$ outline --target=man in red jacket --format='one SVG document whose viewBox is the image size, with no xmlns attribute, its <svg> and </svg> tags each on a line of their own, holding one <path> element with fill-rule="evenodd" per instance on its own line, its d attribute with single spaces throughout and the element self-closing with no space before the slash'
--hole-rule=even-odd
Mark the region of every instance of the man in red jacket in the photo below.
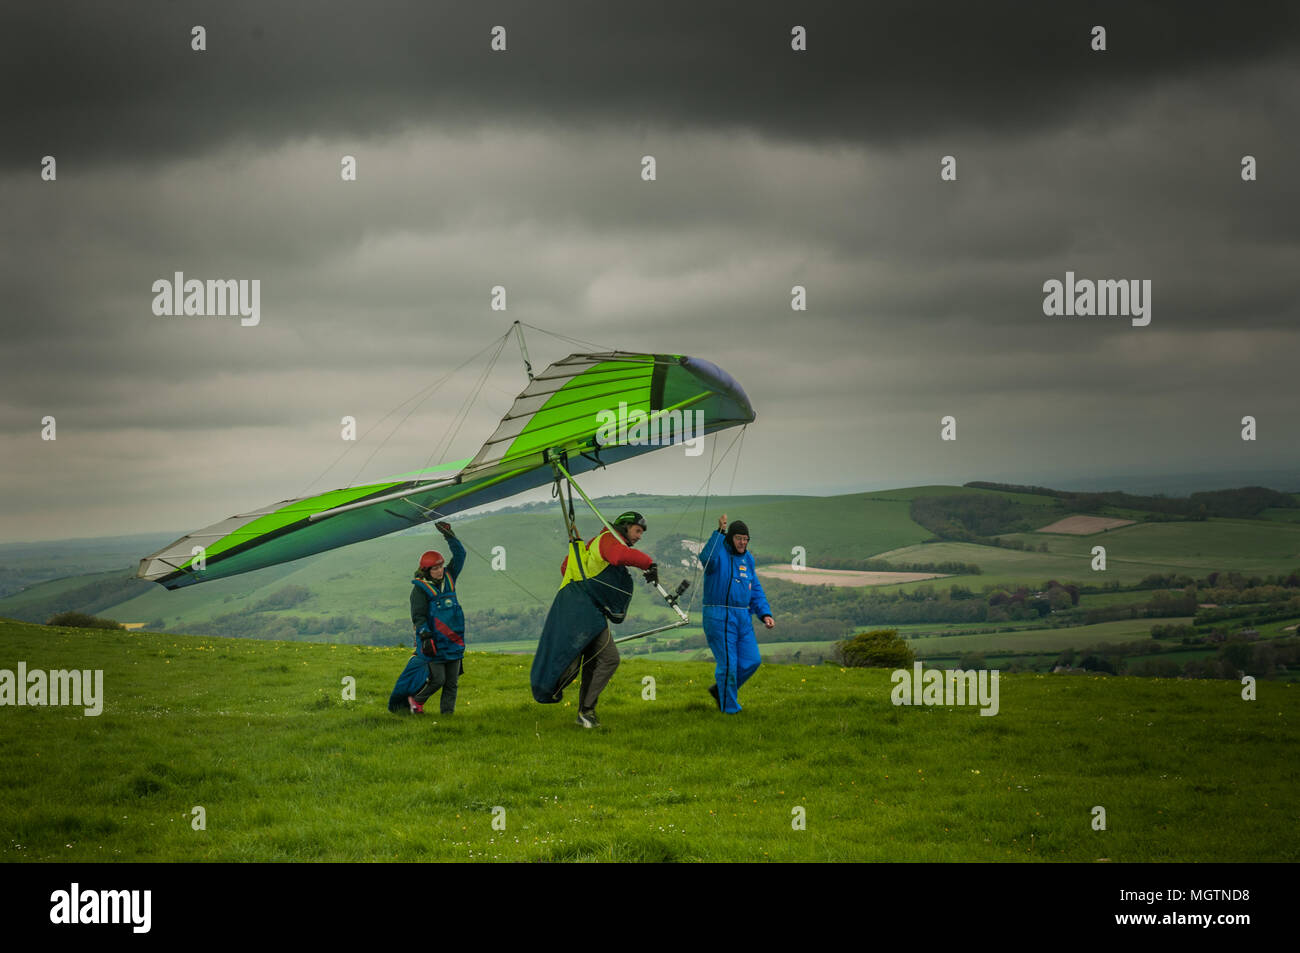
<svg viewBox="0 0 1300 953">
<path fill-rule="evenodd" d="M 581 667 L 582 675 L 577 723 L 586 728 L 600 727 L 594 706 L 620 662 L 619 654 L 609 630 L 609 623 L 623 622 L 632 594 L 632 578 L 626 566 L 642 570 L 648 581 L 657 581 L 657 566 L 649 556 L 632 548 L 646 531 L 646 520 L 636 511 L 621 514 L 613 523 L 617 535 L 606 529 L 584 546 L 575 541 L 561 566 L 563 580 L 547 618 L 530 677 L 536 701 L 547 703 L 559 701 L 563 690 Z"/>
</svg>

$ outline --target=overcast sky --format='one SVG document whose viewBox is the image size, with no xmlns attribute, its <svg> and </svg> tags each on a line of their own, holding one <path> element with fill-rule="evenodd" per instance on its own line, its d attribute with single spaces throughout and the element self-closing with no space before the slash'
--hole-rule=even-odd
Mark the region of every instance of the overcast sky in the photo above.
<svg viewBox="0 0 1300 953">
<path fill-rule="evenodd" d="M 725 460 L 712 491 L 816 493 L 985 478 L 1061 486 L 1096 475 L 1278 469 L 1300 472 L 1300 413 L 1293 365 L 1300 346 L 1300 7 L 1262 2 L 1193 13 L 1186 4 L 758 3 L 380 3 L 12 3 L 0 12 L 3 346 L 0 355 L 0 541 L 194 529 L 271 502 L 473 454 L 526 381 L 516 344 L 509 343 L 453 440 L 450 426 L 487 360 L 471 361 L 385 439 L 409 405 L 377 427 L 382 416 L 488 347 L 515 319 L 601 346 L 699 355 L 724 367 L 744 385 L 757 411 L 737 471 Z M 1151 280 L 1151 322 L 1043 315 L 1043 283 L 1069 271 L 1081 278 Z M 152 283 L 175 273 L 261 281 L 261 320 L 154 315 Z M 592 491 L 696 492 L 714 458 L 712 445 L 701 458 L 668 449 L 591 477 Z M 581 348 L 528 331 L 535 368 Z M 366 435 L 338 464 L 344 414 Z M 506 286 L 508 311 L 490 309 L 492 286 Z M 791 286 L 807 287 L 807 311 L 791 310 Z M 1242 156 L 1257 157 L 1258 181 L 1242 181 Z M 939 439 L 944 415 L 956 416 L 957 441 Z M 1240 439 L 1244 415 L 1258 419 L 1258 440 Z M 807 27 L 807 51 L 791 50 L 793 26 Z M 357 181 L 341 179 L 342 156 L 356 156 Z M 945 155 L 956 157 L 957 181 L 940 180 Z M 194 25 L 206 27 L 206 51 L 190 49 Z M 643 155 L 656 158 L 656 181 L 641 180 Z M 1091 50 L 1093 26 L 1106 27 L 1106 51 Z M 57 440 L 40 439 L 44 416 L 57 419 Z M 506 52 L 490 49 L 495 25 L 506 28 Z M 56 157 L 57 179 L 42 180 L 44 156 Z"/>
</svg>

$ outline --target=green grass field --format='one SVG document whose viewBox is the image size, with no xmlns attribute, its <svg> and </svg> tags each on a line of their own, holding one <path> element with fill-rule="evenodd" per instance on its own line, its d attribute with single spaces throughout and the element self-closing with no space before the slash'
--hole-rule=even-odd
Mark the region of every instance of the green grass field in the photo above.
<svg viewBox="0 0 1300 953">
<path fill-rule="evenodd" d="M 1040 553 L 958 542 L 945 542 L 908 546 L 883 553 L 880 557 L 897 562 L 930 562 L 959 561 L 979 564 L 984 572 L 976 576 L 952 576 L 930 582 L 934 586 L 966 585 L 977 591 L 983 587 L 1055 579 L 1089 585 L 1117 581 L 1124 585 L 1138 584 L 1146 575 L 1182 572 L 1198 577 L 1229 568 L 1245 573 L 1286 573 L 1300 561 L 1300 525 L 1254 520 L 1211 519 L 1199 522 L 1142 523 L 1084 537 L 1034 533 L 1007 534 L 1004 539 L 1018 539 L 1035 546 L 1046 542 L 1049 552 Z M 1107 570 L 1093 571 L 1091 549 L 1098 544 L 1106 548 Z M 927 583 L 900 584 L 905 592 Z"/>
<path fill-rule="evenodd" d="M 408 653 L 400 649 L 73 630 L 0 622 L 0 669 L 103 669 L 106 700 L 100 717 L 86 717 L 78 707 L 4 707 L 0 753 L 0 852 L 9 861 L 309 860 L 946 861 L 1297 861 L 1300 857 L 1299 688 L 1263 681 L 1257 702 L 1243 701 L 1236 683 L 1025 675 L 1001 677 L 999 715 L 983 718 L 974 707 L 895 707 L 888 671 L 765 665 L 742 693 L 745 713 L 719 716 L 705 693 L 713 665 L 626 659 L 601 701 L 602 731 L 575 727 L 573 705 L 537 706 L 527 691 L 529 657 L 470 654 L 455 717 L 390 715 L 385 698 Z M 356 679 L 356 701 L 340 698 L 344 677 Z M 656 679 L 656 700 L 641 698 L 645 676 Z M 1106 811 L 1106 831 L 1092 829 L 1094 806 Z M 205 810 L 206 830 L 191 829 L 194 807 Z M 504 808 L 504 831 L 492 827 L 495 808 Z M 792 828 L 798 808 L 806 815 L 806 830 Z"/>
<path fill-rule="evenodd" d="M 1056 653 L 1068 648 L 1080 649 L 1105 642 L 1114 643 L 1150 640 L 1150 632 L 1153 624 L 1189 624 L 1192 617 L 1155 619 L 1137 619 L 1098 623 L 1094 625 L 1048 629 L 1035 629 L 1019 632 L 953 636 L 939 636 L 912 640 L 908 644 L 920 658 L 967 652 L 992 653 L 998 651 Z"/>
<path fill-rule="evenodd" d="M 1288 568 L 1300 555 L 1300 526 L 1240 519 L 1210 519 L 1205 521 L 1140 523 L 1085 537 L 1077 537 L 1036 534 L 1010 534 L 1006 538 L 1029 542 L 1047 540 L 1052 553 L 1087 559 L 1093 546 L 1104 545 L 1107 551 L 1108 575 L 1112 567 L 1158 565 L 1166 571 L 1179 569 L 1196 574 L 1204 574 L 1226 564 L 1242 572 L 1276 572 Z"/>
<path fill-rule="evenodd" d="M 1287 522 L 1300 522 L 1300 509 L 1284 508 L 1267 508 L 1260 514 L 1260 518 L 1265 519 Z"/>
<path fill-rule="evenodd" d="M 1018 631 L 953 635 L 942 635 L 942 625 L 905 625 L 859 626 L 859 630 L 878 628 L 894 629 L 904 637 L 917 657 L 924 660 L 956 658 L 965 653 L 980 653 L 991 659 L 1003 657 L 1000 653 L 1055 655 L 1066 649 L 1080 650 L 1105 643 L 1151 642 L 1152 645 L 1173 645 L 1169 640 L 1150 640 L 1151 626 L 1158 624 L 1190 624 L 1193 617 L 1167 617 L 1155 619 L 1131 619 L 1080 626 L 1050 628 L 1038 626 L 1032 621 L 1016 625 Z M 760 651 L 765 658 L 777 655 L 784 657 L 796 651 L 830 658 L 834 640 L 789 642 L 759 642 Z M 678 661 L 693 659 L 700 649 L 683 650 L 655 650 L 645 657 L 658 661 Z M 496 651 L 533 651 L 531 643 L 509 643 L 509 649 L 494 643 L 490 648 Z M 1282 634 L 1282 627 L 1291 623 L 1283 621 L 1259 629 L 1265 637 Z M 1196 657 L 1212 654 L 1217 650 L 1202 650 Z"/>
</svg>

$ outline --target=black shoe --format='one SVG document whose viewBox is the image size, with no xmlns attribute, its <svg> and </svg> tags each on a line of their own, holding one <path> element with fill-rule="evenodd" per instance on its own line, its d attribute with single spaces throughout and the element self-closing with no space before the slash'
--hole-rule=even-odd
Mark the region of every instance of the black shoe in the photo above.
<svg viewBox="0 0 1300 953">
<path fill-rule="evenodd" d="M 716 682 L 709 686 L 708 691 L 716 703 L 721 707 L 721 703 L 719 698 L 719 694 Z"/>
<path fill-rule="evenodd" d="M 601 727 L 601 723 L 597 717 L 594 708 L 588 711 L 584 711 L 580 709 L 577 718 L 577 723 L 585 728 L 597 728 Z"/>
</svg>

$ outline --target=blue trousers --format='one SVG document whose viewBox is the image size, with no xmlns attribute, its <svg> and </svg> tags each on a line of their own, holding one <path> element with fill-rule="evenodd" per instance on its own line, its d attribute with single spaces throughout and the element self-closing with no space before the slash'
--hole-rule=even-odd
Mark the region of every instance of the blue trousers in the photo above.
<svg viewBox="0 0 1300 953">
<path fill-rule="evenodd" d="M 704 607 L 703 619 L 705 635 L 715 659 L 715 675 L 721 710 L 725 713 L 739 713 L 742 708 L 738 701 L 738 689 L 759 669 L 761 658 L 748 609 L 717 607 Z"/>
</svg>

